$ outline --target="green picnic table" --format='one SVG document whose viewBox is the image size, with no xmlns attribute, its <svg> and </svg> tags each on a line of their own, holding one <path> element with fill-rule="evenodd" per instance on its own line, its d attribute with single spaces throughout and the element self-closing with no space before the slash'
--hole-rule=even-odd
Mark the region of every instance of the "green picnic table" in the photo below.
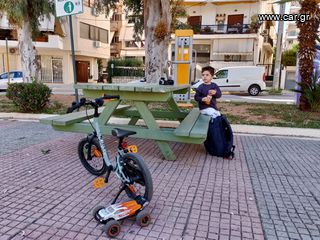
<svg viewBox="0 0 320 240">
<path fill-rule="evenodd" d="M 111 135 L 111 130 L 117 127 L 128 130 L 136 131 L 138 133 L 133 137 L 155 140 L 166 160 L 174 160 L 177 159 L 168 142 L 178 142 L 200 144 L 205 141 L 207 134 L 210 117 L 200 114 L 199 108 L 193 108 L 190 112 L 182 111 L 178 106 L 173 98 L 173 94 L 186 92 L 190 86 L 189 85 L 169 86 L 155 84 L 141 83 L 128 83 L 126 84 L 76 84 L 74 88 L 81 89 L 87 98 L 96 98 L 101 97 L 105 94 L 114 95 L 119 95 L 120 99 L 107 102 L 100 110 L 99 123 L 103 134 Z M 94 130 L 87 121 L 86 112 L 82 111 L 46 118 L 39 121 L 43 123 L 51 125 L 56 130 L 61 131 L 85 133 L 90 133 Z M 165 119 L 178 120 L 180 123 L 177 128 L 164 128 L 159 126 L 155 119 Z M 125 125 L 107 123 L 112 116 L 121 117 L 125 117 L 130 119 L 129 123 Z M 167 103 L 168 108 L 164 110 L 149 109 L 148 104 L 156 102 Z M 137 126 L 138 119 L 143 119 L 146 126 Z M 88 111 L 89 116 L 93 117 L 93 111 Z M 121 101 L 125 101 L 125 105 L 121 105 Z"/>
</svg>

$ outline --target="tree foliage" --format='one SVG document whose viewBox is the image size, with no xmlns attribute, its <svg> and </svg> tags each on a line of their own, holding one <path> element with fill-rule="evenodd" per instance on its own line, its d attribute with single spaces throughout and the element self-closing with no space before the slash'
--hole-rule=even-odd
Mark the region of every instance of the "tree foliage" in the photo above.
<svg viewBox="0 0 320 240">
<path fill-rule="evenodd" d="M 30 30 L 33 35 L 36 35 L 39 31 L 40 20 L 45 17 L 49 17 L 50 13 L 54 12 L 54 5 L 52 1 L 44 0 L 18 0 L 12 1 L 4 0 L 0 0 L 0 12 L 6 12 L 10 24 L 11 24 L 18 28 L 21 28 L 23 24 L 26 20 L 30 22 L 31 29 Z"/>
<path fill-rule="evenodd" d="M 284 52 L 283 53 L 282 60 L 282 64 L 285 66 L 296 66 L 297 54 L 298 49 L 298 45 L 296 44 L 297 45 L 293 45 L 292 48 Z"/>
</svg>

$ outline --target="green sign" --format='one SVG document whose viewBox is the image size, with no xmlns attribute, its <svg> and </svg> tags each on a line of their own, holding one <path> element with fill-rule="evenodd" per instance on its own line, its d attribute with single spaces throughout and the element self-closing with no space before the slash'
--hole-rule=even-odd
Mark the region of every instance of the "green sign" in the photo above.
<svg viewBox="0 0 320 240">
<path fill-rule="evenodd" d="M 55 0 L 56 17 L 59 17 L 73 15 L 83 13 L 83 0 Z"/>
<path fill-rule="evenodd" d="M 69 1 L 64 4 L 64 9 L 66 13 L 72 13 L 74 9 L 74 4 L 71 2 Z"/>
</svg>

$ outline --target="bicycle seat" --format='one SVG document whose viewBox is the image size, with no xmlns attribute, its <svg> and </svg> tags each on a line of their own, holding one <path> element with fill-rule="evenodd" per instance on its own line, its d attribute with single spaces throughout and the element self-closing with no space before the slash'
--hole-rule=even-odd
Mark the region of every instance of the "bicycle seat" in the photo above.
<svg viewBox="0 0 320 240">
<path fill-rule="evenodd" d="M 136 132 L 132 131 L 125 130 L 117 128 L 114 128 L 112 131 L 112 135 L 119 138 L 128 137 L 128 136 L 136 134 Z"/>
</svg>

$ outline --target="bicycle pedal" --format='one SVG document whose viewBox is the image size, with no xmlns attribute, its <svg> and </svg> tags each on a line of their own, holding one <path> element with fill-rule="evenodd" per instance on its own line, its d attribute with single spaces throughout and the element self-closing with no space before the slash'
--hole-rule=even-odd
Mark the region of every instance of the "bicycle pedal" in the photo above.
<svg viewBox="0 0 320 240">
<path fill-rule="evenodd" d="M 99 189 L 105 187 L 106 185 L 105 181 L 103 177 L 98 177 L 100 178 L 96 178 L 93 182 L 93 185 L 95 189 Z"/>
<path fill-rule="evenodd" d="M 128 151 L 132 153 L 137 153 L 138 151 L 138 147 L 135 145 L 131 145 L 127 147 Z"/>
</svg>

